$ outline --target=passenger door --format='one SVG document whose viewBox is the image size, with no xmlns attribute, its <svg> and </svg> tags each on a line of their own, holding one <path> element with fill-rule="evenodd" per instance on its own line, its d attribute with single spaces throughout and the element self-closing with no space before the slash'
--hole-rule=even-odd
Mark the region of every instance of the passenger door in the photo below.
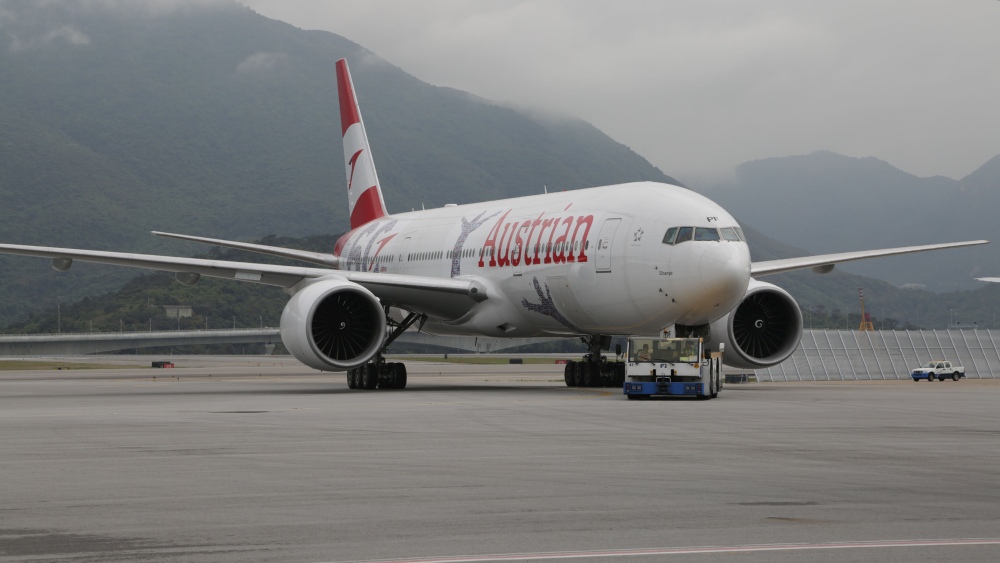
<svg viewBox="0 0 1000 563">
<path fill-rule="evenodd" d="M 611 256 L 614 239 L 617 230 L 621 222 L 621 218 L 610 218 L 605 220 L 602 226 L 596 243 L 595 260 L 595 266 L 596 272 L 612 272 Z"/>
</svg>

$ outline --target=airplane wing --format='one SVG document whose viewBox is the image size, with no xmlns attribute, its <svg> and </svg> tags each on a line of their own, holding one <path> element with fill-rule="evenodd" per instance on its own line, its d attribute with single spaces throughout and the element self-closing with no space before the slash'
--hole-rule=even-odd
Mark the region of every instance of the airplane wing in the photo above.
<svg viewBox="0 0 1000 563">
<path fill-rule="evenodd" d="M 981 278 L 975 278 L 976 280 L 981 281 L 995 283 L 1000 283 L 1000 277 L 983 277 Z"/>
<path fill-rule="evenodd" d="M 809 268 L 818 273 L 827 273 L 832 270 L 835 264 L 863 259 L 913 253 L 941 249 L 980 245 L 987 244 L 987 240 L 969 241 L 918 246 L 902 247 L 865 251 L 861 251 L 783 259 L 755 262 L 751 263 L 751 276 L 758 277 Z"/>
<path fill-rule="evenodd" d="M 187 235 L 162 232 L 151 231 L 152 235 L 211 244 L 253 252 L 294 259 L 327 266 L 338 267 L 339 258 L 330 254 L 263 245 Z"/>
<path fill-rule="evenodd" d="M 486 286 L 476 278 L 463 278 L 445 279 L 422 276 L 366 272 L 353 272 L 330 269 L 164 256 L 50 247 L 0 244 L 0 253 L 50 258 L 55 269 L 66 270 L 76 261 L 114 265 L 170 272 L 174 272 L 182 283 L 193 284 L 202 276 L 277 286 L 288 289 L 309 278 L 333 277 L 353 282 L 366 288 L 387 305 L 396 306 L 438 318 L 458 318 L 474 305 L 488 298 Z"/>
</svg>

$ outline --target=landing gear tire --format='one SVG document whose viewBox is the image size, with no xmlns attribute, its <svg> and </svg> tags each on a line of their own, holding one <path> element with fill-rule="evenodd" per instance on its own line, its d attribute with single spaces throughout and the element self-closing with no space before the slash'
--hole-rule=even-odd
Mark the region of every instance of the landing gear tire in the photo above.
<svg viewBox="0 0 1000 563">
<path fill-rule="evenodd" d="M 407 372 L 404 363 L 392 363 L 392 368 L 395 378 L 395 380 L 393 388 L 398 389 L 405 389 L 407 382 Z"/>
<path fill-rule="evenodd" d="M 582 367 L 584 372 L 584 386 L 589 387 L 597 387 L 599 378 L 599 367 L 596 363 L 590 362 L 582 363 Z"/>
<path fill-rule="evenodd" d="M 568 387 L 576 387 L 575 372 L 575 366 L 576 362 L 572 361 L 567 361 L 564 370 L 564 378 L 565 382 Z"/>
<path fill-rule="evenodd" d="M 581 387 L 585 386 L 584 375 L 585 367 L 585 363 L 581 362 L 574 362 L 573 369 L 573 379 L 576 387 Z"/>
<path fill-rule="evenodd" d="M 376 365 L 368 362 L 363 368 L 362 387 L 367 390 L 373 390 L 377 388 L 378 384 L 378 369 Z"/>
<path fill-rule="evenodd" d="M 350 369 L 346 371 L 347 384 L 349 389 L 357 389 L 356 381 L 355 377 L 356 369 Z"/>
<path fill-rule="evenodd" d="M 614 378 L 613 381 L 613 386 L 621 389 L 624 384 L 626 375 L 626 367 L 624 363 L 615 363 L 613 369 Z"/>
<path fill-rule="evenodd" d="M 615 369 L 614 364 L 605 362 L 600 364 L 600 384 L 602 387 L 609 388 L 614 387 L 615 381 Z"/>
</svg>

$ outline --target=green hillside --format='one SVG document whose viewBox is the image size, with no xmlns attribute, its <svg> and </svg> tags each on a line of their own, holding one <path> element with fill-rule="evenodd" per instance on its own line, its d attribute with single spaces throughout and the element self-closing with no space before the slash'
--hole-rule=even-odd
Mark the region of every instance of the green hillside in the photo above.
<svg viewBox="0 0 1000 563">
<path fill-rule="evenodd" d="M 3 332 L 12 333 L 100 332 L 213 328 L 278 326 L 282 310 L 289 297 L 280 288 L 205 277 L 193 286 L 179 284 L 171 273 L 155 272 L 140 275 L 130 280 L 117 290 L 62 303 L 43 311 L 30 314 L 28 318 L 6 327 Z M 267 237 L 258 242 L 262 244 L 325 252 L 332 247 L 337 235 L 317 235 L 301 238 Z M 291 264 L 286 259 L 215 247 L 195 257 L 222 260 Z M 165 305 L 187 305 L 192 307 L 193 315 L 189 318 L 170 318 L 165 313 Z M 91 268 L 89 263 L 72 267 L 84 269 Z"/>
</svg>

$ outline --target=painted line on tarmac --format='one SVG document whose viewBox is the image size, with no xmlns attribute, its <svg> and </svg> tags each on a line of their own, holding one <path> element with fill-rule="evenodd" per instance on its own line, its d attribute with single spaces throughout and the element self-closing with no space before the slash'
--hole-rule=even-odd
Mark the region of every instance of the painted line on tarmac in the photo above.
<svg viewBox="0 0 1000 563">
<path fill-rule="evenodd" d="M 963 538 L 961 539 L 927 539 L 817 543 L 756 544 L 735 546 L 707 546 L 664 548 L 547 552 L 474 555 L 376 560 L 358 560 L 353 563 L 476 563 L 488 561 L 542 561 L 547 560 L 622 557 L 741 553 L 799 551 L 841 549 L 861 549 L 907 547 L 911 548 L 961 546 L 1000 545 L 1000 538 Z"/>
</svg>

